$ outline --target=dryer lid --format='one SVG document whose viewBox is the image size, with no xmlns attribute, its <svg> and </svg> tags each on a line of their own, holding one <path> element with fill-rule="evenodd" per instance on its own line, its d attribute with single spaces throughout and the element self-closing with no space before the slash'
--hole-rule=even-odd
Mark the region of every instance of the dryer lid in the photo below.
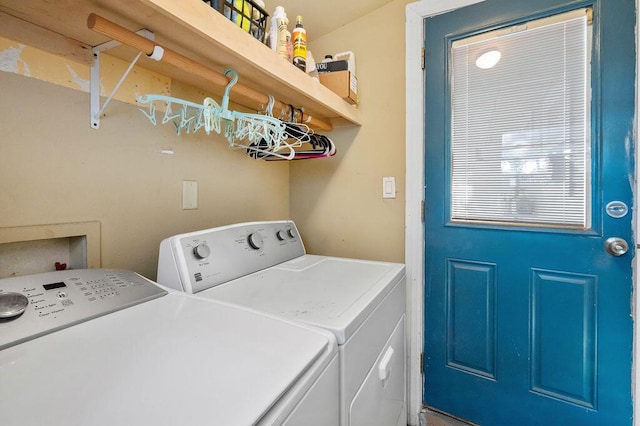
<svg viewBox="0 0 640 426">
<path fill-rule="evenodd" d="M 318 326 L 332 331 L 336 336 L 339 344 L 343 344 L 380 302 L 404 276 L 406 267 L 402 264 L 310 255 L 305 255 L 264 270 L 229 282 L 202 292 L 197 295 L 244 305 L 255 309 L 272 313 Z"/>
</svg>

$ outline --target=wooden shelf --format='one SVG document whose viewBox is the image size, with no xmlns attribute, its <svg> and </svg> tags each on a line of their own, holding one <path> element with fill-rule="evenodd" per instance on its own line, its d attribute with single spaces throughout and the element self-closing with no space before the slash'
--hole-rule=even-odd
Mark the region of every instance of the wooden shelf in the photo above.
<svg viewBox="0 0 640 426">
<path fill-rule="evenodd" d="M 110 40 L 87 28 L 87 18 L 93 12 L 132 31 L 146 29 L 154 33 L 157 43 L 220 73 L 230 66 L 239 73 L 240 82 L 262 93 L 272 95 L 282 102 L 304 108 L 306 112 L 335 126 L 361 124 L 360 112 L 337 95 L 280 57 L 240 28 L 200 0 L 69 0 L 58 2 L 47 0 L 0 0 L 0 35 L 80 62 L 90 63 L 91 48 Z M 138 65 L 218 95 L 222 95 L 222 88 L 214 86 L 203 78 L 171 65 L 142 57 Z M 129 61 L 138 53 L 134 49 L 123 46 L 108 51 L 111 55 Z"/>
</svg>

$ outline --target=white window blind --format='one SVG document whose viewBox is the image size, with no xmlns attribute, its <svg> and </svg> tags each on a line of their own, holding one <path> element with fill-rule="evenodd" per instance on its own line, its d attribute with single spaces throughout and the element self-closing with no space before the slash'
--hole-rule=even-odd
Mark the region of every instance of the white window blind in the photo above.
<svg viewBox="0 0 640 426">
<path fill-rule="evenodd" d="M 506 224 L 588 228 L 590 224 L 591 163 L 588 84 L 589 40 L 590 33 L 585 9 L 551 17 L 457 41 L 452 44 L 451 73 L 451 217 L 452 221 L 495 222 Z M 484 53 L 498 51 L 499 61 L 491 67 L 480 68 L 475 61 Z"/>
</svg>

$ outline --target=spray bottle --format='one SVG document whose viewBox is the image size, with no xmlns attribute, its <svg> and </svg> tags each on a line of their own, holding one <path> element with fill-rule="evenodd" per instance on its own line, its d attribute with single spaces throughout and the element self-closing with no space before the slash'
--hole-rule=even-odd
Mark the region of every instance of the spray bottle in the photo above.
<svg viewBox="0 0 640 426">
<path fill-rule="evenodd" d="M 307 38 L 306 31 L 303 26 L 303 21 L 301 16 L 297 16 L 296 21 L 296 25 L 294 29 L 292 34 L 293 50 L 293 64 L 300 69 L 306 72 L 307 42 Z"/>
</svg>

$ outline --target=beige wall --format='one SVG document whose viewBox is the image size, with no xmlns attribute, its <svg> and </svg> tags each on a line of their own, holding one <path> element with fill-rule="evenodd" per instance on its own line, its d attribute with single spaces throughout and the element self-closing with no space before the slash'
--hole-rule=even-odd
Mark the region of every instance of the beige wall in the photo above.
<svg viewBox="0 0 640 426">
<path fill-rule="evenodd" d="M 177 136 L 170 125 L 154 127 L 135 106 L 117 101 L 110 103 L 98 131 L 91 129 L 89 123 L 89 97 L 87 93 L 8 72 L 0 72 L 0 128 L 2 132 L 0 147 L 0 228 L 5 227 L 86 221 L 99 221 L 101 225 L 102 267 L 130 269 L 155 279 L 158 247 L 162 238 L 178 233 L 241 221 L 285 218 L 289 212 L 289 164 L 275 162 L 267 163 L 249 159 L 241 152 L 229 150 L 224 139 L 203 134 Z M 182 179 L 199 181 L 199 210 L 181 210 Z M 172 93 L 187 92 L 188 88 L 173 87 Z M 161 154 L 161 149 L 174 149 L 175 155 Z"/>
<path fill-rule="evenodd" d="M 310 48 L 315 58 L 322 58 L 327 54 L 350 50 L 356 54 L 358 87 L 363 124 L 360 128 L 345 128 L 332 131 L 330 135 L 338 147 L 338 154 L 330 160 L 295 162 L 291 164 L 291 215 L 299 227 L 309 252 L 319 254 L 404 262 L 405 160 L 405 6 L 409 0 L 396 0 L 325 36 L 310 42 Z M 396 176 L 397 199 L 382 199 L 382 179 L 386 176 Z"/>
<path fill-rule="evenodd" d="M 310 44 L 316 57 L 345 50 L 356 51 L 363 126 L 338 129 L 330 133 L 339 150 L 333 159 L 288 163 L 255 161 L 228 149 L 224 139 L 203 134 L 176 136 L 171 126 L 153 127 L 132 103 L 134 94 L 140 89 L 139 82 L 127 81 L 116 97 L 128 102 L 111 101 L 98 131 L 89 127 L 89 97 L 86 84 L 87 70 L 75 68 L 68 87 L 62 87 L 67 64 L 59 64 L 61 77 L 37 71 L 40 67 L 51 69 L 53 59 L 35 60 L 27 49 L 18 59 L 15 70 L 7 69 L 6 56 L 1 60 L 0 83 L 0 127 L 3 141 L 0 145 L 0 228 L 86 221 L 101 222 L 102 267 L 131 269 L 154 279 L 160 239 L 177 233 L 242 221 L 293 218 L 299 226 L 309 251 L 313 253 L 404 262 L 404 7 L 408 0 L 397 0 Z M 199 210 L 181 210 L 182 179 L 199 181 Z M 194 90 L 153 76 L 142 78 L 160 91 L 191 98 Z M 382 176 L 396 176 L 397 199 L 382 199 Z M 102 75 L 115 82 L 121 75 L 119 64 L 110 76 Z M 175 155 L 160 154 L 161 149 L 174 149 Z M 114 83 L 108 82 L 101 92 L 108 93 Z M 56 85 L 18 74 L 55 81 Z"/>
</svg>

